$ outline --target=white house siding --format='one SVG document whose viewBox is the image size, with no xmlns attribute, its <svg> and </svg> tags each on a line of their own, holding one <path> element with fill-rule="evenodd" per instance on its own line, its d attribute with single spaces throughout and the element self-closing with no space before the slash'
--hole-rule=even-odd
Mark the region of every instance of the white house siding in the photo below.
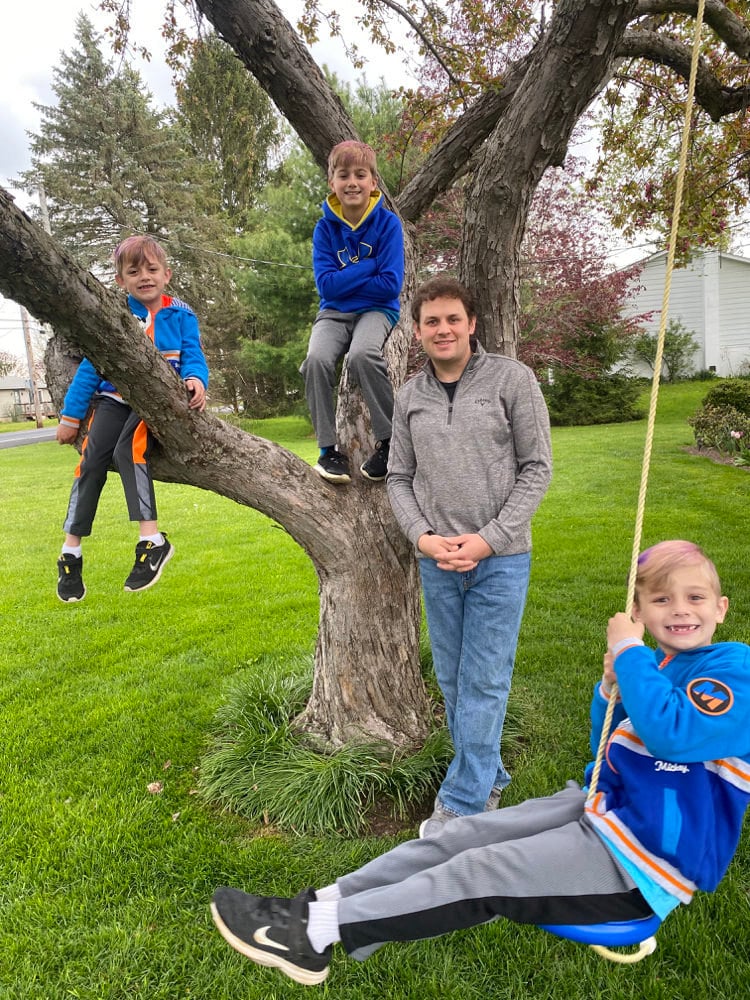
<svg viewBox="0 0 750 1000">
<path fill-rule="evenodd" d="M 710 251 L 696 258 L 686 267 L 673 269 L 667 320 L 676 320 L 693 333 L 700 346 L 693 358 L 694 370 L 713 369 L 721 376 L 732 376 L 747 371 L 750 360 L 750 259 Z M 641 288 L 631 299 L 630 314 L 652 313 L 651 321 L 645 324 L 655 334 L 659 329 L 666 275 L 666 253 L 653 256 L 644 262 L 640 280 Z"/>
<path fill-rule="evenodd" d="M 750 369 L 750 260 L 743 260 L 722 255 L 721 260 L 720 286 L 721 302 L 721 324 L 718 371 L 723 375 L 747 374 Z"/>
</svg>

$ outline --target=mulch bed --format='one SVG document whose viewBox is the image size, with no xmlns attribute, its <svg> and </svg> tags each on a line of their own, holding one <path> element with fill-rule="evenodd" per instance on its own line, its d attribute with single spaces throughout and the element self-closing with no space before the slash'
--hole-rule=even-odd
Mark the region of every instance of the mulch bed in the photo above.
<svg viewBox="0 0 750 1000">
<path fill-rule="evenodd" d="M 734 465 L 733 458 L 715 449 L 709 448 L 699 448 L 695 446 L 691 446 L 684 449 L 687 453 L 699 457 L 706 458 L 718 464 L 729 465 Z M 750 471 L 750 466 L 735 466 L 746 471 Z"/>
</svg>

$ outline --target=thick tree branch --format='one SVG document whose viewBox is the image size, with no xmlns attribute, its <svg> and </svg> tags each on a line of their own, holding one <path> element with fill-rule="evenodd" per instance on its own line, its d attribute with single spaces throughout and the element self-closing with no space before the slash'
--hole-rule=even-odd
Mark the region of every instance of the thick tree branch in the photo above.
<svg viewBox="0 0 750 1000">
<path fill-rule="evenodd" d="M 356 136 L 352 123 L 341 102 L 333 91 L 297 33 L 272 0 L 196 0 L 196 5 L 213 25 L 218 33 L 236 52 L 294 129 L 323 170 L 327 170 L 327 156 L 333 146 L 342 140 Z"/>
<path fill-rule="evenodd" d="M 685 79 L 689 77 L 691 62 L 691 47 L 653 31 L 627 31 L 618 47 L 618 56 L 646 59 L 654 63 L 668 66 Z M 750 103 L 750 87 L 730 88 L 723 86 L 707 68 L 704 61 L 700 59 L 697 72 L 695 98 L 715 123 L 727 116 L 746 109 Z"/>
<path fill-rule="evenodd" d="M 334 567 L 337 552 L 344 552 L 360 528 L 341 513 L 357 507 L 358 499 L 322 485 L 319 477 L 301 459 L 275 444 L 243 432 L 209 415 L 189 410 L 185 389 L 175 372 L 145 337 L 119 295 L 108 289 L 64 252 L 52 238 L 16 207 L 11 196 L 0 187 L 0 293 L 23 305 L 41 322 L 48 322 L 113 380 L 124 397 L 146 421 L 162 447 L 155 464 L 160 478 L 192 485 L 218 493 L 280 521 L 311 556 L 329 570 Z M 361 503 L 360 517 L 369 520 L 372 500 L 369 496 Z"/>
<path fill-rule="evenodd" d="M 736 15 L 720 0 L 706 0 L 704 12 L 704 20 L 731 51 L 744 60 L 750 60 L 750 27 Z M 640 0 L 637 10 L 637 16 L 652 16 L 677 13 L 696 17 L 698 9 L 697 0 Z"/>
<path fill-rule="evenodd" d="M 397 200 L 399 211 L 404 218 L 414 223 L 440 194 L 447 190 L 462 173 L 479 148 L 492 132 L 513 101 L 524 79 L 533 56 L 533 51 L 511 65 L 504 78 L 482 94 L 476 101 L 454 124 L 431 152 L 427 159 L 401 193 Z"/>
</svg>

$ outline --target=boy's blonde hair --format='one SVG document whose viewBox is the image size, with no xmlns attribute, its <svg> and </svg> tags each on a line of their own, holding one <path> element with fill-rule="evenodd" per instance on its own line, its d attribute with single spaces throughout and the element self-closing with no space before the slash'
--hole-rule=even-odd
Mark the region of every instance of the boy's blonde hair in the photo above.
<svg viewBox="0 0 750 1000">
<path fill-rule="evenodd" d="M 132 265 L 138 266 L 145 260 L 155 260 L 166 269 L 168 265 L 165 251 L 153 236 L 136 234 L 126 238 L 115 248 L 114 255 L 116 274 L 121 278 L 126 267 Z"/>
<path fill-rule="evenodd" d="M 329 155 L 328 162 L 328 179 L 331 180 L 336 169 L 340 167 L 359 166 L 364 166 L 369 169 L 375 179 L 378 179 L 376 155 L 373 149 L 366 143 L 354 140 L 345 140 L 334 146 Z"/>
<path fill-rule="evenodd" d="M 721 584 L 716 567 L 697 544 L 683 540 L 667 540 L 659 543 L 643 551 L 638 558 L 635 589 L 635 600 L 637 604 L 639 591 L 653 591 L 664 587 L 671 573 L 682 567 L 699 565 L 704 569 L 717 596 L 721 596 Z"/>
</svg>

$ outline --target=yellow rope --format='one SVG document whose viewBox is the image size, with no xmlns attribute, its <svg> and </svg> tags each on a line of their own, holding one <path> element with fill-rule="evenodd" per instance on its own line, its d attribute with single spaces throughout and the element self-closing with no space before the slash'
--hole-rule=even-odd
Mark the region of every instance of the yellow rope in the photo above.
<svg viewBox="0 0 750 1000">
<path fill-rule="evenodd" d="M 685 114 L 666 269 L 665 283 L 653 376 L 643 460 L 625 609 L 629 615 L 633 608 L 638 560 L 640 550 L 649 471 L 650 465 L 668 311 L 686 166 L 700 46 L 700 37 L 704 14 L 705 0 L 699 0 L 693 44 L 691 66 Z M 617 699 L 617 685 L 613 684 L 605 716 L 588 794 L 588 801 L 595 796 Z M 596 945 L 590 946 L 606 959 L 623 964 L 634 964 L 653 952 L 656 946 L 655 938 L 651 937 L 642 943 L 636 953 L 624 954 Z"/>
<path fill-rule="evenodd" d="M 638 559 L 640 550 L 657 406 L 665 336 L 683 192 L 689 145 L 689 141 L 700 48 L 700 40 L 706 0 L 699 0 L 693 43 L 690 74 L 683 127 L 680 157 L 678 170 L 666 268 L 665 282 L 652 384 L 639 492 L 626 600 L 626 613 L 631 614 L 634 598 Z M 602 764 L 611 727 L 614 710 L 617 699 L 617 685 L 613 684 L 610 695 L 587 798 L 592 799 L 596 793 Z"/>
</svg>

